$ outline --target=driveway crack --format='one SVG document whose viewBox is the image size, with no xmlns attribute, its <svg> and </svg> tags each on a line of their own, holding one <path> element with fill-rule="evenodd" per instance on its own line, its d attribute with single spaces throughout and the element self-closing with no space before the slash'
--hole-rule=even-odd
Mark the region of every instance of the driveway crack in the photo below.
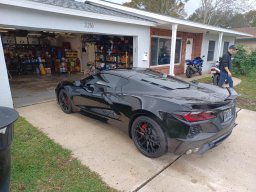
<svg viewBox="0 0 256 192">
<path fill-rule="evenodd" d="M 179 159 L 184 155 L 181 155 L 179 156 L 173 161 L 168 164 L 155 174 L 147 180 L 134 190 L 131 192 L 137 192 L 141 189 L 151 181 L 164 171 L 177 161 Z"/>
</svg>

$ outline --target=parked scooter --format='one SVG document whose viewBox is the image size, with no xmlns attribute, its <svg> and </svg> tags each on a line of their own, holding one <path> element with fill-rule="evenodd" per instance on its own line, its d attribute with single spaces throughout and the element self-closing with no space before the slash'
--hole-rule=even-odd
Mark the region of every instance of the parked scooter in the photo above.
<svg viewBox="0 0 256 192">
<path fill-rule="evenodd" d="M 191 78 L 193 74 L 198 73 L 200 74 L 198 75 L 202 75 L 202 69 L 204 60 L 200 57 L 196 57 L 192 60 L 186 60 L 186 66 L 187 64 L 186 72 L 186 76 L 189 78 Z"/>
</svg>

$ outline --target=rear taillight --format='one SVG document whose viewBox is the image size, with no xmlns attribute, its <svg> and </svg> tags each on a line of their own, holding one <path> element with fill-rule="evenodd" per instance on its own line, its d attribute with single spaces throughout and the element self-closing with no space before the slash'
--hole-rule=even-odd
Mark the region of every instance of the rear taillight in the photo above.
<svg viewBox="0 0 256 192">
<path fill-rule="evenodd" d="M 176 117 L 181 118 L 184 120 L 191 122 L 194 122 L 207 120 L 212 119 L 217 117 L 211 113 L 213 112 L 191 112 L 189 113 L 179 114 L 175 114 Z"/>
</svg>

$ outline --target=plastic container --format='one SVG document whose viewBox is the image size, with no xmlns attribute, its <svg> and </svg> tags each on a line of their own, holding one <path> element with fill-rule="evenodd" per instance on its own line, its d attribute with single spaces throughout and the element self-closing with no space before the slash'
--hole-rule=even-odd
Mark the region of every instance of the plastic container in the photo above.
<svg viewBox="0 0 256 192">
<path fill-rule="evenodd" d="M 0 192 L 9 192 L 10 178 L 11 158 L 10 149 L 13 137 L 13 124 L 17 119 L 19 115 L 18 114 L 15 110 L 10 108 L 4 107 L 0 107 Z"/>
</svg>

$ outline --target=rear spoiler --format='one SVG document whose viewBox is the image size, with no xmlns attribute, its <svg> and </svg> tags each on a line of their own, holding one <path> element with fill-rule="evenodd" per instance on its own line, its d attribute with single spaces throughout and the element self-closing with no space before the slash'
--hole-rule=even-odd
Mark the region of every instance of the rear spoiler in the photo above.
<svg viewBox="0 0 256 192">
<path fill-rule="evenodd" d="M 236 99 L 239 95 L 233 88 L 227 87 L 227 89 L 229 93 L 229 96 L 225 99 L 227 100 L 231 100 Z"/>
</svg>

